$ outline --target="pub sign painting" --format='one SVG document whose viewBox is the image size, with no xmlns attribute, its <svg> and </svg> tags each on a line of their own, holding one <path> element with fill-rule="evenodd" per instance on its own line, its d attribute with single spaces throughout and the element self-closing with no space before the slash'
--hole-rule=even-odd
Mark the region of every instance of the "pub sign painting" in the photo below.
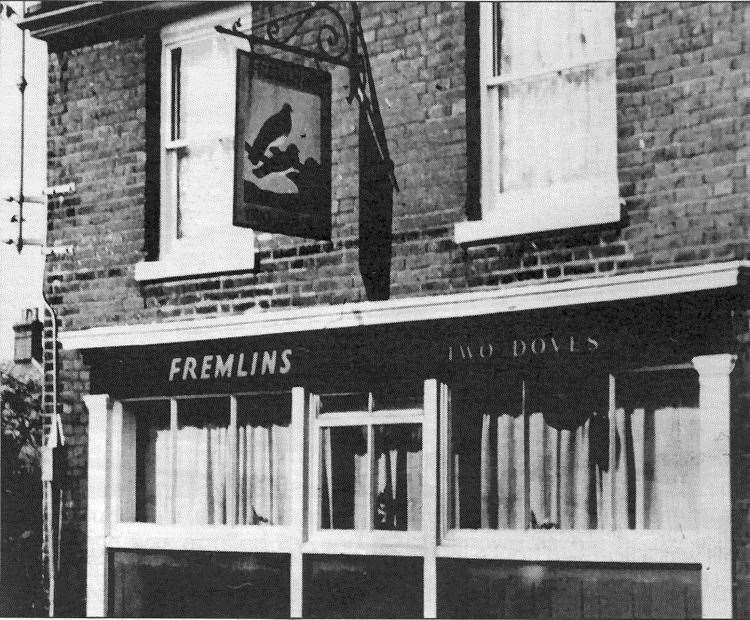
<svg viewBox="0 0 750 620">
<path fill-rule="evenodd" d="M 261 231 L 318 239 L 330 239 L 331 227 L 331 75 L 326 72 L 238 50 L 234 194 L 234 225 Z"/>
</svg>

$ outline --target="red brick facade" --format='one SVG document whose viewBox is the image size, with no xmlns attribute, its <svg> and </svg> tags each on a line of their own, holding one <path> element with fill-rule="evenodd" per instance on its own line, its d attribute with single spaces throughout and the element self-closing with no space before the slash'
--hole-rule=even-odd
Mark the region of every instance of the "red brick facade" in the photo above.
<svg viewBox="0 0 750 620">
<path fill-rule="evenodd" d="M 741 259 L 748 253 L 748 113 L 750 109 L 750 7 L 743 3 L 618 3 L 616 12 L 618 149 L 620 194 L 624 201 L 622 222 L 599 230 L 565 232 L 462 247 L 453 241 L 453 224 L 467 218 L 466 11 L 463 3 L 363 3 L 363 24 L 400 191 L 394 196 L 391 297 L 406 297 L 452 293 L 537 282 Z M 75 182 L 76 193 L 50 205 L 49 234 L 52 243 L 74 245 L 73 255 L 48 258 L 44 286 L 65 331 L 119 323 L 139 323 L 321 304 L 342 304 L 366 299 L 358 266 L 357 106 L 347 104 L 348 78 L 344 69 L 333 70 L 333 233 L 330 243 L 279 236 L 258 243 L 255 271 L 139 284 L 133 279 L 134 264 L 144 259 L 144 187 L 146 175 L 146 47 L 144 38 L 136 37 L 49 54 L 49 185 Z M 63 354 L 60 372 L 62 411 L 67 443 L 67 471 L 62 559 L 68 583 L 58 585 L 62 613 L 83 614 L 86 501 L 86 411 L 79 397 L 88 390 L 88 370 L 78 356 Z M 750 612 L 750 502 L 745 471 L 746 404 L 738 403 L 736 479 L 736 613 L 741 616 Z"/>
</svg>

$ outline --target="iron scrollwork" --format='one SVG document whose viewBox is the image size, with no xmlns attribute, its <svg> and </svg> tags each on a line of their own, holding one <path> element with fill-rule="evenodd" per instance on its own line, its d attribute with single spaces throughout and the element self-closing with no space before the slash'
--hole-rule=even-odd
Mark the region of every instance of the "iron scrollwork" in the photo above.
<svg viewBox="0 0 750 620">
<path fill-rule="evenodd" d="M 313 2 L 307 7 L 254 23 L 250 29 L 243 28 L 241 19 L 236 21 L 231 28 L 216 25 L 216 31 L 248 40 L 254 54 L 259 53 L 252 49 L 256 46 L 265 46 L 299 56 L 348 68 L 350 77 L 349 93 L 346 100 L 351 104 L 356 100 L 360 109 L 364 112 L 367 123 L 375 141 L 380 159 L 390 168 L 390 175 L 395 192 L 399 190 L 388 148 L 366 44 L 357 1 L 349 2 L 351 13 L 351 23 L 347 22 L 343 14 L 329 2 Z M 310 24 L 310 30 L 305 29 L 306 24 Z"/>
<path fill-rule="evenodd" d="M 319 61 L 351 67 L 356 63 L 352 40 L 354 35 L 342 14 L 329 3 L 321 2 L 302 9 L 274 17 L 253 25 L 250 34 L 243 30 L 241 18 L 237 20 L 230 29 L 217 25 L 216 30 L 223 33 L 247 38 L 252 45 L 262 45 L 312 58 Z M 310 31 L 305 31 L 305 25 L 313 23 Z"/>
</svg>

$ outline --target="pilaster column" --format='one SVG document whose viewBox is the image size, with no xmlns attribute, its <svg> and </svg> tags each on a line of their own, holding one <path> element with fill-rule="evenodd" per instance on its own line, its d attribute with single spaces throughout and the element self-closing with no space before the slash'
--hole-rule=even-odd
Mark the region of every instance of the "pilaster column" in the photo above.
<svg viewBox="0 0 750 620">
<path fill-rule="evenodd" d="M 305 481 L 306 476 L 305 465 L 306 427 L 308 412 L 306 406 L 308 395 L 303 387 L 294 387 L 292 391 L 291 442 L 291 461 L 289 465 L 291 495 L 290 500 L 291 511 L 290 518 L 290 526 L 292 542 L 292 550 L 290 556 L 290 617 L 295 618 L 301 618 L 303 614 L 303 563 L 302 546 L 306 539 L 306 519 L 305 508 L 306 504 Z"/>
<path fill-rule="evenodd" d="M 88 460 L 87 483 L 88 487 L 87 500 L 87 593 L 86 616 L 106 617 L 107 610 L 107 561 L 105 540 L 109 532 L 111 507 L 110 502 L 111 496 L 109 468 L 111 453 L 111 404 L 108 395 L 87 395 L 83 397 L 88 410 Z"/>
<path fill-rule="evenodd" d="M 733 602 L 732 580 L 731 505 L 730 452 L 730 423 L 731 397 L 730 376 L 735 364 L 736 356 L 728 354 L 717 354 L 693 358 L 693 365 L 699 374 L 700 441 L 699 492 L 699 525 L 706 537 L 705 554 L 702 564 L 701 587 L 702 617 L 732 617 Z"/>
</svg>

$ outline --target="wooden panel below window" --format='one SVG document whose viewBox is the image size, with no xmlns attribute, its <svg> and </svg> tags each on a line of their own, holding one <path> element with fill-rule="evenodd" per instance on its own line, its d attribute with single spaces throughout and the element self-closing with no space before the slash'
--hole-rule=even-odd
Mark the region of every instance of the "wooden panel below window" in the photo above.
<svg viewBox="0 0 750 620">
<path fill-rule="evenodd" d="M 304 569 L 304 617 L 355 618 L 421 618 L 423 614 L 423 558 L 322 555 L 306 557 Z"/>
<path fill-rule="evenodd" d="M 701 613 L 700 592 L 700 567 L 694 566 L 559 564 L 545 564 L 516 563 L 485 560 L 466 560 L 438 559 L 437 576 L 438 617 L 470 618 L 475 617 L 500 618 L 520 617 L 533 618 L 582 618 L 605 617 L 636 618 L 684 618 L 699 617 Z"/>
<path fill-rule="evenodd" d="M 111 552 L 110 607 L 108 615 L 118 617 L 235 617 L 258 618 L 288 617 L 290 612 L 289 603 L 289 557 L 285 555 L 193 552 L 118 551 Z"/>
</svg>

